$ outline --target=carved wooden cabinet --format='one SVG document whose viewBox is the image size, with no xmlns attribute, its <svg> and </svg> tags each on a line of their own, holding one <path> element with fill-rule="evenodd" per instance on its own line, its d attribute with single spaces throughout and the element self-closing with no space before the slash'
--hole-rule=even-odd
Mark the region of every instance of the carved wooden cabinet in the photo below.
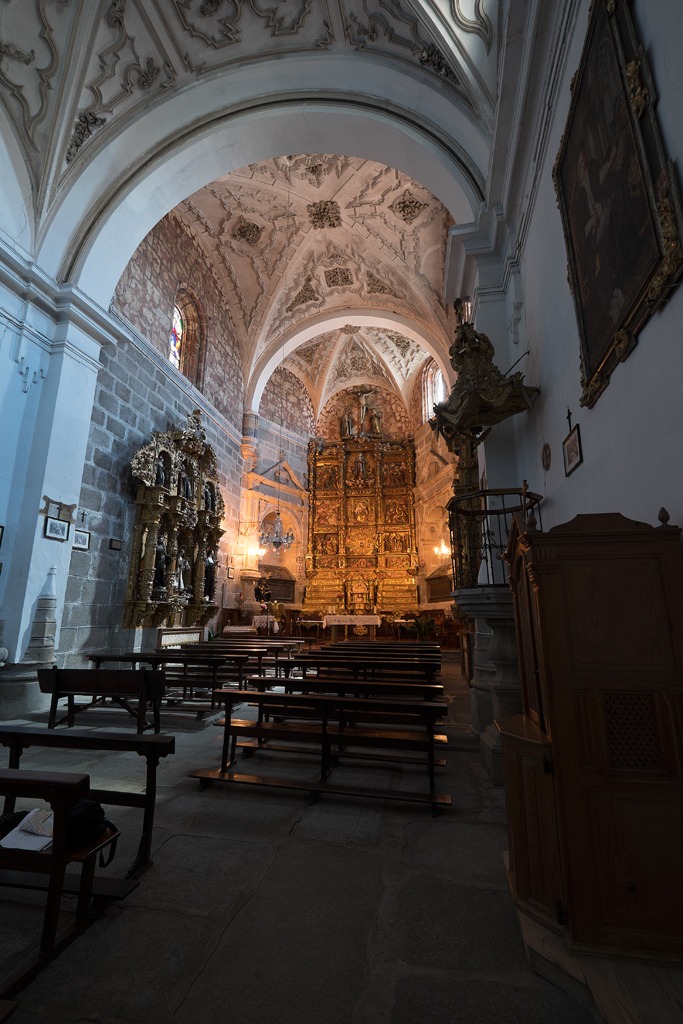
<svg viewBox="0 0 683 1024">
<path fill-rule="evenodd" d="M 679 528 L 664 525 L 654 528 L 614 514 L 584 515 L 544 533 L 515 520 L 508 545 L 525 713 L 497 725 L 502 737 L 509 830 L 510 883 L 519 911 L 565 936 L 572 948 L 683 955 L 683 560 Z"/>
</svg>

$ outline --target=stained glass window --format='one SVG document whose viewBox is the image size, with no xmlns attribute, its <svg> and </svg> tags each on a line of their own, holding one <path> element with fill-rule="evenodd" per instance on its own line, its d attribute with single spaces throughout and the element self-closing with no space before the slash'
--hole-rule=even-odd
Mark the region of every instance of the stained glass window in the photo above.
<svg viewBox="0 0 683 1024">
<path fill-rule="evenodd" d="M 184 331 L 184 325 L 181 312 L 177 305 L 174 306 L 172 326 L 170 331 L 168 355 L 169 361 L 174 365 L 176 369 L 180 370 Z"/>
</svg>

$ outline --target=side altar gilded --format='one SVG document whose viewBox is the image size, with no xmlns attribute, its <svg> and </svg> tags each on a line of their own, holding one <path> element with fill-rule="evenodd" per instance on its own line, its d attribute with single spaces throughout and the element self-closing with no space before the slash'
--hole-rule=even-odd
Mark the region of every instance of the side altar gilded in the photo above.
<svg viewBox="0 0 683 1024">
<path fill-rule="evenodd" d="M 138 482 L 135 500 L 136 516 L 131 546 L 131 557 L 123 623 L 128 627 L 149 626 L 186 626 L 206 623 L 218 610 L 214 601 L 218 545 L 223 532 L 221 524 L 224 513 L 224 502 L 218 486 L 215 451 L 207 442 L 199 410 L 188 416 L 185 429 L 154 434 L 151 441 L 137 452 L 131 462 L 132 475 Z"/>
<path fill-rule="evenodd" d="M 310 443 L 308 456 L 310 513 L 306 566 L 307 588 L 303 612 L 330 612 L 361 615 L 417 611 L 417 589 L 414 581 L 417 568 L 413 492 L 415 473 L 415 452 L 412 440 L 392 441 L 367 433 L 358 436 L 348 435 L 337 441 L 314 440 Z"/>
</svg>

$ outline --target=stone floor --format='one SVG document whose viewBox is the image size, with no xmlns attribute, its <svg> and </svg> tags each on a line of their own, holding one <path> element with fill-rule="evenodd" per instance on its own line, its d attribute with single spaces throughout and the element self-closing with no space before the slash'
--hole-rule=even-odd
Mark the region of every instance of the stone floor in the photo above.
<svg viewBox="0 0 683 1024">
<path fill-rule="evenodd" d="M 550 1024 L 593 1024 L 595 1012 L 529 970 L 505 876 L 502 857 L 507 845 L 503 790 L 493 787 L 481 766 L 468 724 L 469 698 L 456 661 L 446 660 L 443 673 L 450 705 L 448 766 L 439 770 L 439 789 L 452 795 L 453 808 L 432 818 L 427 807 L 394 801 L 364 801 L 328 795 L 313 803 L 297 792 L 218 785 L 201 790 L 187 772 L 218 763 L 221 729 L 181 718 L 166 727 L 176 735 L 176 754 L 160 764 L 153 865 L 126 900 L 109 906 L 93 925 L 19 994 L 12 1024 L 224 1024 Z M 142 767 L 121 756 L 27 751 L 21 766 L 88 771 L 94 785 L 135 784 Z M 5 890 L 0 923 L 0 967 L 6 968 L 32 939 L 41 918 L 38 896 Z M 106 872 L 123 878 L 136 850 L 141 811 L 111 806 L 107 811 L 123 833 L 115 859 Z M 367 769 L 378 784 L 399 788 L 423 784 L 421 769 L 384 765 Z M 274 770 L 311 772 L 311 759 L 270 753 Z M 78 724 L 112 727 L 114 720 L 88 710 Z"/>
</svg>

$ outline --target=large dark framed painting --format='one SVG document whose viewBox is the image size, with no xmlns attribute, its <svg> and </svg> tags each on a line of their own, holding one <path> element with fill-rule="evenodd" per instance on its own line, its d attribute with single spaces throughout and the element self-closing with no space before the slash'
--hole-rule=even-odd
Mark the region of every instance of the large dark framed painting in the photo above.
<svg viewBox="0 0 683 1024">
<path fill-rule="evenodd" d="M 627 0 L 593 0 L 580 66 L 573 80 L 569 115 L 554 172 L 568 255 L 570 283 L 576 307 L 581 347 L 582 405 L 591 407 L 606 387 L 615 368 L 634 348 L 639 330 L 667 296 L 683 271 L 683 220 L 679 190 L 671 165 L 667 162 L 654 113 L 654 87 L 643 51 L 637 41 Z"/>
</svg>

